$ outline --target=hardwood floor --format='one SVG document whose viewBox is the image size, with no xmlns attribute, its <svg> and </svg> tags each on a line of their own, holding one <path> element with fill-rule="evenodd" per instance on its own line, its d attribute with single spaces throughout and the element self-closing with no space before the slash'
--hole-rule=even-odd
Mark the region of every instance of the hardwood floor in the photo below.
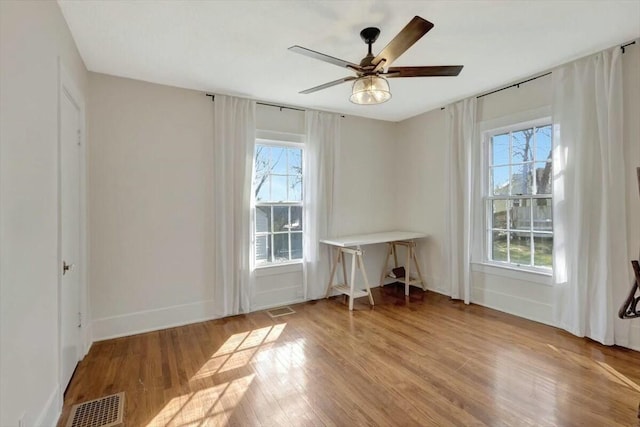
<svg viewBox="0 0 640 427">
<path fill-rule="evenodd" d="M 624 426 L 639 425 L 636 416 L 640 392 L 640 353 L 617 347 L 606 347 L 556 329 L 478 306 L 467 306 L 437 294 L 413 289 L 408 301 L 404 297 L 402 288 L 375 289 L 376 307 L 370 310 L 366 298 L 357 300 L 354 312 L 348 311 L 341 297 L 293 306 L 297 313 L 274 319 L 261 312 L 95 343 L 78 368 L 66 395 L 59 425 L 64 427 L 71 405 L 115 392 L 126 391 L 125 426 L 166 426 L 269 425 L 273 426 L 368 425 L 395 426 Z"/>
</svg>

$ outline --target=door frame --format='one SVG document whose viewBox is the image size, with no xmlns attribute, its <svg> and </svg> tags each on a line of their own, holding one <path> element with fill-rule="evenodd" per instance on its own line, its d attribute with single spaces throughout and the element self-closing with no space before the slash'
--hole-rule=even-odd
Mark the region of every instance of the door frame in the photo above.
<svg viewBox="0 0 640 427">
<path fill-rule="evenodd" d="M 89 308 L 88 280 L 87 207 L 86 166 L 87 162 L 86 131 L 86 112 L 84 95 L 67 70 L 60 57 L 58 57 L 58 107 L 57 116 L 58 124 L 57 147 L 57 179 L 58 205 L 57 232 L 58 236 L 57 245 L 58 273 L 57 281 L 58 347 L 58 380 L 61 400 L 67 384 L 62 384 L 62 317 L 61 309 L 62 305 L 62 200 L 62 117 L 61 113 L 63 97 L 68 96 L 76 105 L 80 112 L 80 142 L 79 155 L 80 159 L 79 174 L 79 210 L 80 225 L 79 262 L 79 304 L 81 327 L 79 333 L 79 347 L 78 362 L 86 355 L 92 342 Z"/>
</svg>

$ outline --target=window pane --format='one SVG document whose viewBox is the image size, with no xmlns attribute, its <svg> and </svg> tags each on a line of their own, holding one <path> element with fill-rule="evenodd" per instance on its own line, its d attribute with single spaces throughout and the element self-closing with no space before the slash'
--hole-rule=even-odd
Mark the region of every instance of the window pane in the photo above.
<svg viewBox="0 0 640 427">
<path fill-rule="evenodd" d="M 256 236 L 255 241 L 255 252 L 256 264 L 264 263 L 267 262 L 271 262 L 270 250 L 269 249 L 270 236 L 266 235 L 261 236 Z"/>
<path fill-rule="evenodd" d="M 507 229 L 507 210 L 508 200 L 503 199 L 501 200 L 493 200 L 492 205 L 492 228 L 498 228 Z"/>
<path fill-rule="evenodd" d="M 547 126 L 536 128 L 536 144 L 535 161 L 542 161 L 551 160 L 552 144 L 552 130 L 551 125 L 547 125 Z"/>
<path fill-rule="evenodd" d="M 291 230 L 299 231 L 303 230 L 302 223 L 302 207 L 300 206 L 293 206 L 290 208 L 291 216 Z"/>
<path fill-rule="evenodd" d="M 540 231 L 553 231 L 552 204 L 552 198 L 546 198 L 544 199 L 535 199 L 533 205 L 533 229 Z"/>
<path fill-rule="evenodd" d="M 523 195 L 532 194 L 532 173 L 533 163 L 523 163 L 525 164 L 514 165 L 512 166 L 511 187 L 511 195 Z"/>
<path fill-rule="evenodd" d="M 256 200 L 267 200 L 269 196 L 269 181 L 268 183 L 269 158 L 270 148 L 262 145 L 256 145 L 255 151 L 254 168 L 254 178 L 253 187 L 255 191 Z"/>
<path fill-rule="evenodd" d="M 256 232 L 260 233 L 261 232 L 271 232 L 271 208 L 268 206 L 260 206 L 256 208 L 256 214 L 255 218 Z"/>
<path fill-rule="evenodd" d="M 274 202 L 287 201 L 287 176 L 271 175 L 271 198 L 268 200 Z"/>
<path fill-rule="evenodd" d="M 284 233 L 280 234 L 274 234 L 274 261 L 278 262 L 289 261 L 289 250 L 288 233 Z"/>
<path fill-rule="evenodd" d="M 298 175 L 290 175 L 288 178 L 289 186 L 288 201 L 302 201 L 302 176 Z"/>
<path fill-rule="evenodd" d="M 287 173 L 293 175 L 302 174 L 302 149 L 288 148 L 288 164 L 289 168 Z"/>
<path fill-rule="evenodd" d="M 544 163 L 540 162 L 536 162 L 535 165 L 536 187 L 537 187 L 536 194 L 551 194 L 552 167 L 552 162 L 546 162 Z"/>
<path fill-rule="evenodd" d="M 547 267 L 552 268 L 552 259 L 553 237 L 552 235 L 534 234 L 534 265 L 537 266 Z"/>
<path fill-rule="evenodd" d="M 531 199 L 511 199 L 510 218 L 510 229 L 529 230 L 531 226 Z"/>
<path fill-rule="evenodd" d="M 509 167 L 507 166 L 505 167 L 497 167 L 491 168 L 492 189 L 494 195 L 509 195 Z"/>
<path fill-rule="evenodd" d="M 264 178 L 260 180 L 255 188 L 255 193 L 256 201 L 266 201 L 270 200 L 270 196 L 269 192 L 270 188 L 270 181 L 268 176 L 264 176 Z"/>
<path fill-rule="evenodd" d="M 522 233 L 514 232 L 511 233 L 510 248 L 510 262 L 520 264 L 527 265 L 531 265 L 531 242 L 530 233 Z"/>
<path fill-rule="evenodd" d="M 528 162 L 533 160 L 533 128 L 529 128 L 512 133 L 512 163 Z"/>
<path fill-rule="evenodd" d="M 508 232 L 496 231 L 492 231 L 492 254 L 491 259 L 497 261 L 502 261 L 506 262 L 508 260 L 507 255 L 507 242 Z"/>
<path fill-rule="evenodd" d="M 491 143 L 492 151 L 492 165 L 504 165 L 509 163 L 509 134 L 503 134 L 492 137 L 492 145 Z"/>
<path fill-rule="evenodd" d="M 258 144 L 257 144 L 255 148 L 255 162 L 256 170 L 268 170 L 269 161 L 270 153 L 270 147 Z"/>
<path fill-rule="evenodd" d="M 289 225 L 289 206 L 273 206 L 273 226 L 275 232 L 284 231 L 288 231 Z"/>
<path fill-rule="evenodd" d="M 277 174 L 287 174 L 287 165 L 286 148 L 278 147 L 271 147 L 271 157 L 270 172 Z"/>
<path fill-rule="evenodd" d="M 302 243 L 302 233 L 291 233 L 291 259 L 302 259 L 303 252 Z"/>
</svg>

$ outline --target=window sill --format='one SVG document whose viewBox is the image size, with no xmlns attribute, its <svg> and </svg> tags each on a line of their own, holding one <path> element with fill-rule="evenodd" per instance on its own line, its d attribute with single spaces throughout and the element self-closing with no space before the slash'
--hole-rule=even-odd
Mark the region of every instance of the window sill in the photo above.
<svg viewBox="0 0 640 427">
<path fill-rule="evenodd" d="M 264 276 L 284 274 L 289 273 L 302 272 L 303 268 L 303 260 L 284 263 L 272 264 L 261 265 L 255 267 L 255 276 L 258 277 Z"/>
<path fill-rule="evenodd" d="M 552 270 L 546 271 L 520 268 L 504 265 L 485 262 L 481 263 L 472 263 L 471 272 L 477 272 L 510 278 L 512 279 L 526 281 L 541 284 L 548 286 L 553 286 L 552 277 Z"/>
</svg>

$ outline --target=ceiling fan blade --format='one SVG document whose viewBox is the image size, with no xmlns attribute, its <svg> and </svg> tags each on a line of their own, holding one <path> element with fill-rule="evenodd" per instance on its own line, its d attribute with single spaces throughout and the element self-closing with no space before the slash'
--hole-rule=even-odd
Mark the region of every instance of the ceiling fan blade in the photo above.
<svg viewBox="0 0 640 427">
<path fill-rule="evenodd" d="M 387 67 L 413 45 L 417 41 L 429 31 L 435 25 L 430 22 L 416 15 L 372 61 L 372 64 L 376 66 L 374 71 L 379 71 L 383 66 Z"/>
<path fill-rule="evenodd" d="M 386 73 L 380 73 L 381 76 L 390 78 L 401 77 L 427 77 L 450 76 L 457 76 L 461 71 L 463 67 L 462 65 L 453 65 L 451 66 L 420 66 L 398 67 L 389 67 Z"/>
<path fill-rule="evenodd" d="M 330 82 L 299 92 L 301 94 L 307 94 L 322 90 L 342 83 L 353 80 L 357 79 L 357 77 L 352 76 L 348 76 L 350 77 L 347 77 Z"/>
<path fill-rule="evenodd" d="M 333 64 L 338 66 L 347 68 L 358 71 L 362 70 L 361 66 L 357 64 L 337 58 L 318 52 L 296 45 L 287 48 L 291 51 L 316 59 Z"/>
</svg>

